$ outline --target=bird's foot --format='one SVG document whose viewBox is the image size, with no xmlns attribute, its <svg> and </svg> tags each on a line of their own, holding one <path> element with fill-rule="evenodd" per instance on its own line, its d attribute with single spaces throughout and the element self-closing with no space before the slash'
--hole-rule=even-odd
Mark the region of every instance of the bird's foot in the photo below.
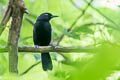
<svg viewBox="0 0 120 80">
<path fill-rule="evenodd" d="M 35 45 L 34 48 L 39 48 L 39 46 L 37 45 Z"/>
<path fill-rule="evenodd" d="M 53 50 L 57 47 L 55 45 L 51 44 L 50 45 Z"/>
</svg>

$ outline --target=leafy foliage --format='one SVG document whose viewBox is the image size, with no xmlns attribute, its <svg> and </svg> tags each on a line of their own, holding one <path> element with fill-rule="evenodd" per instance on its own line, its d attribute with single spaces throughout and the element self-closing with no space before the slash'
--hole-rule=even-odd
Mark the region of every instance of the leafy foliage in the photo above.
<svg viewBox="0 0 120 80">
<path fill-rule="evenodd" d="M 31 69 L 29 72 L 22 76 L 14 76 L 8 75 L 8 53 L 0 53 L 0 79 L 3 80 L 56 80 L 111 80 L 107 78 L 112 76 L 112 80 L 119 80 L 117 79 L 113 79 L 113 75 L 117 70 L 119 73 L 120 55 L 120 49 L 119 51 L 120 43 L 120 31 L 119 33 L 120 28 L 119 23 L 120 25 L 120 21 L 119 14 L 120 12 L 117 7 L 117 9 L 111 8 L 104 5 L 104 6 L 99 4 L 99 7 L 96 7 L 95 3 L 92 4 L 93 8 L 89 6 L 88 10 L 85 13 L 77 22 L 73 27 L 70 32 L 66 32 L 69 30 L 67 30 L 73 23 L 77 17 L 81 14 L 83 9 L 88 5 L 84 3 L 84 0 L 73 0 L 77 6 L 81 5 L 79 10 L 71 2 L 71 0 L 24 0 L 28 10 L 31 14 L 27 15 L 25 13 L 22 25 L 21 34 L 19 42 L 19 46 L 33 46 L 32 31 L 33 33 L 33 24 L 29 23 L 29 22 L 26 18 L 30 19 L 34 23 L 39 15 L 44 12 L 51 12 L 51 13 L 59 16 L 59 18 L 53 19 L 51 22 L 53 30 L 53 39 L 55 40 L 59 38 L 61 34 L 65 33 L 65 36 L 62 41 L 61 40 L 60 46 L 71 46 L 75 47 L 79 46 L 83 47 L 88 47 L 88 46 L 97 48 L 96 50 L 95 48 L 95 53 L 91 52 L 92 53 L 71 53 L 67 54 L 67 53 L 63 54 L 63 53 L 60 55 L 56 53 L 51 53 L 53 60 L 54 69 L 50 72 L 45 72 L 42 70 L 41 63 Z M 30 67 L 32 65 L 41 60 L 36 60 L 32 53 L 19 53 L 19 66 L 18 64 L 19 74 L 20 74 Z M 8 37 L 9 31 L 10 23 L 9 21 L 5 30 L 1 36 L 0 37 L 0 46 L 7 46 Z M 3 16 L 1 16 L 5 10 L 7 1 L 9 0 L 0 0 L 0 21 L 2 20 Z M 97 0 L 95 0 L 95 2 L 100 2 Z M 79 5 L 79 1 L 81 2 Z M 106 1 L 108 0 L 103 0 Z"/>
</svg>

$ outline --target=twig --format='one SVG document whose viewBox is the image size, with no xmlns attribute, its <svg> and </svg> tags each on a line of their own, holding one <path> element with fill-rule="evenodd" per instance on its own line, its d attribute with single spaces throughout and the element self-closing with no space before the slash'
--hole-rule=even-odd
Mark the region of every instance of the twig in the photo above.
<svg viewBox="0 0 120 80">
<path fill-rule="evenodd" d="M 29 18 L 25 18 L 30 24 L 34 25 L 34 22 L 30 19 Z"/>
<path fill-rule="evenodd" d="M 71 30 L 78 21 L 85 13 L 87 10 L 89 6 L 93 1 L 94 0 L 92 0 L 88 3 L 88 7 L 87 5 L 84 10 L 82 12 L 75 20 L 72 24 L 67 30 L 67 32 L 70 32 Z M 63 38 L 64 38 L 65 34 L 64 32 L 58 39 L 56 46 L 57 45 L 58 46 Z"/>
<path fill-rule="evenodd" d="M 94 7 L 94 6 L 90 4 L 90 7 L 94 10 L 105 18 L 110 22 L 114 24 L 116 27 L 113 28 L 119 31 L 120 29 L 117 28 L 120 26 L 111 19 L 105 15 L 99 10 Z M 89 3 L 87 0 L 83 0 L 84 2 Z"/>
<path fill-rule="evenodd" d="M 70 1 L 75 8 L 81 11 L 82 11 L 81 7 L 80 9 L 79 6 L 77 6 L 73 0 L 70 0 Z"/>
<path fill-rule="evenodd" d="M 12 10 L 10 4 L 10 0 L 7 8 L 7 9 L 3 18 L 0 24 L 0 37 L 2 33 L 4 31 L 5 27 L 9 20 L 12 13 Z"/>
<path fill-rule="evenodd" d="M 33 69 L 34 67 L 41 63 L 41 61 L 39 61 L 37 62 L 32 65 L 28 68 L 25 71 L 20 74 L 20 76 L 24 75 L 29 72 L 31 69 Z M 63 63 L 63 64 L 67 64 L 67 65 L 73 64 L 73 62 L 71 63 L 71 60 L 70 61 L 68 57 L 66 57 L 65 55 L 61 54 L 60 55 L 62 55 L 64 58 L 66 60 L 67 59 L 67 61 L 61 61 L 61 63 Z M 69 61 L 69 62 L 68 62 Z"/>
<path fill-rule="evenodd" d="M 91 25 L 95 26 L 98 25 L 102 25 L 108 28 L 111 28 L 116 30 L 118 29 L 108 24 L 102 23 L 98 23 L 100 22 L 96 23 L 89 23 L 80 25 L 80 27 L 85 26 L 93 26 Z"/>
<path fill-rule="evenodd" d="M 22 73 L 19 75 L 21 76 L 25 74 L 30 71 L 30 70 L 36 66 L 40 63 L 42 62 L 40 61 L 38 61 L 38 62 L 32 65 Z"/>
</svg>

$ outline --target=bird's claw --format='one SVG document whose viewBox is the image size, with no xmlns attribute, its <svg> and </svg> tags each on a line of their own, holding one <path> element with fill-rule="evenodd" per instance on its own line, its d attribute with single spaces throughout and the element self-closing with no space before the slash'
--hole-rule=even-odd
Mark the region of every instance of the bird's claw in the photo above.
<svg viewBox="0 0 120 80">
<path fill-rule="evenodd" d="M 39 48 L 39 46 L 37 45 L 35 45 L 34 48 Z"/>
<path fill-rule="evenodd" d="M 55 45 L 51 44 L 50 45 L 53 50 L 57 47 Z"/>
</svg>

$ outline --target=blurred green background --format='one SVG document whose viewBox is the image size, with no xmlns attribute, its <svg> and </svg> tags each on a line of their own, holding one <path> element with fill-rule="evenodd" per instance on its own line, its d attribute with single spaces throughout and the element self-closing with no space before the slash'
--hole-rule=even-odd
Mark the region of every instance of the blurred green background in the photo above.
<svg viewBox="0 0 120 80">
<path fill-rule="evenodd" d="M 53 61 L 54 68 L 53 71 L 44 72 L 41 67 L 41 63 L 34 67 L 27 73 L 22 76 L 19 76 L 15 77 L 9 75 L 8 68 L 8 54 L 6 53 L 0 53 L 0 80 L 120 80 L 120 47 L 120 1 L 118 0 L 93 0 L 91 4 L 92 5 L 88 5 L 89 0 L 24 0 L 26 6 L 30 14 L 25 14 L 23 20 L 20 38 L 19 41 L 19 46 L 34 46 L 32 36 L 33 26 L 28 20 L 35 22 L 37 18 L 41 13 L 48 12 L 59 16 L 59 18 L 52 19 L 51 22 L 53 30 L 53 42 L 59 38 L 61 34 L 65 33 L 65 36 L 60 43 L 60 46 L 64 46 L 69 47 L 69 46 L 76 47 L 92 47 L 96 50 L 94 52 L 74 53 L 61 53 L 51 52 L 51 54 Z M 20 74 L 30 67 L 32 65 L 41 60 L 39 58 L 34 57 L 34 53 L 19 53 L 19 62 L 18 66 L 19 74 Z M 5 46 L 7 46 L 8 36 L 10 24 L 11 19 L 7 24 L 6 28 L 0 37 L 0 47 Z M 0 22 L 1 22 L 8 4 L 8 0 L 0 0 Z M 79 16 L 79 18 L 76 22 L 76 23 L 72 28 L 70 32 L 67 32 L 67 30 L 75 21 Z M 40 53 L 36 53 L 38 57 L 40 56 Z"/>
</svg>

